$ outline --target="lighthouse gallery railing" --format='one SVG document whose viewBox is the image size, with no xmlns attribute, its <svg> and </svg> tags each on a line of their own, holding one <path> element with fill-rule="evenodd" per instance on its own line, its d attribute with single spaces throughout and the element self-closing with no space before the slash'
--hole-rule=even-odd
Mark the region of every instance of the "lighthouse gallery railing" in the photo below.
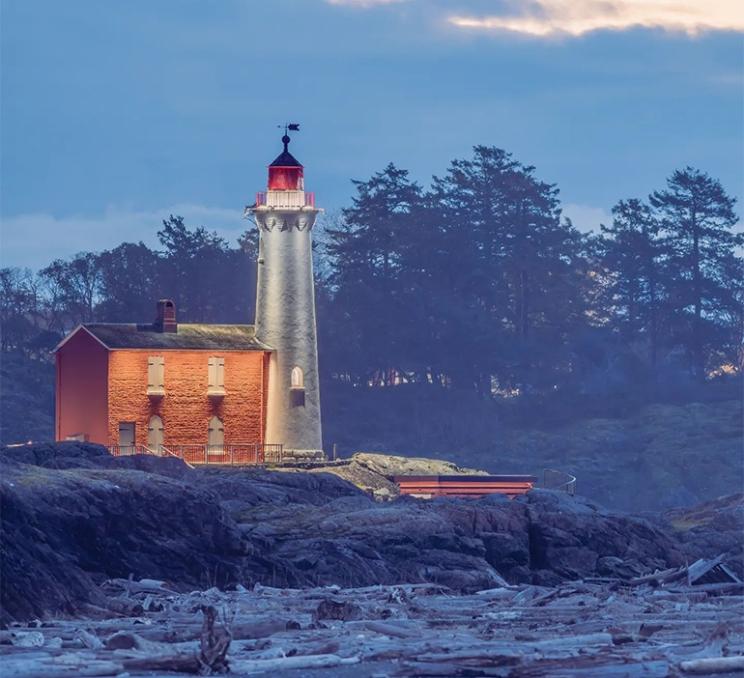
<svg viewBox="0 0 744 678">
<path fill-rule="evenodd" d="M 315 207 L 315 195 L 311 192 L 292 190 L 284 190 L 280 191 L 258 192 L 256 195 L 256 207 L 282 208 L 290 208 Z"/>
</svg>

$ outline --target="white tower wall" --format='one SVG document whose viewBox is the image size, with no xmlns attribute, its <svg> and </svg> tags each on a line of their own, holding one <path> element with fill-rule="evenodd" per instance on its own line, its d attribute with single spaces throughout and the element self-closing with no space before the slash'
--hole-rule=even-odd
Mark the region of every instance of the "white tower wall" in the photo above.
<svg viewBox="0 0 744 678">
<path fill-rule="evenodd" d="M 282 443 L 286 453 L 299 457 L 322 455 L 322 441 L 317 351 L 317 343 L 311 233 L 318 211 L 312 207 L 300 206 L 304 201 L 297 201 L 298 206 L 287 206 L 288 191 L 269 191 L 266 195 L 266 204 L 252 208 L 260 233 L 256 314 L 256 336 L 275 350 L 270 361 L 266 429 L 266 443 Z M 292 371 L 297 366 L 302 372 L 303 388 L 292 388 Z"/>
</svg>

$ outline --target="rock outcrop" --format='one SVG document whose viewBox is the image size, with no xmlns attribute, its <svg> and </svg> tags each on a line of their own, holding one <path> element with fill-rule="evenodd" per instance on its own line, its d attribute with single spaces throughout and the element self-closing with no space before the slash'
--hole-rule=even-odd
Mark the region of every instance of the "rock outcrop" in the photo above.
<svg viewBox="0 0 744 678">
<path fill-rule="evenodd" d="M 110 577 L 156 578 L 181 588 L 259 583 L 276 586 L 335 584 L 346 586 L 430 582 L 465 591 L 493 587 L 505 581 L 544 584 L 596 575 L 631 576 L 640 572 L 681 564 L 684 558 L 673 541 L 661 530 L 642 519 L 609 512 L 589 502 L 553 492 L 535 491 L 512 502 L 496 494 L 479 500 L 437 499 L 427 502 L 406 497 L 381 504 L 349 482 L 330 474 L 272 471 L 256 468 L 190 469 L 178 460 L 147 457 L 111 458 L 103 448 L 73 443 L 7 449 L 0 452 L 3 561 L 2 599 L 3 619 L 24 619 L 57 611 L 71 612 L 86 602 L 96 602 L 97 584 Z"/>
<path fill-rule="evenodd" d="M 693 507 L 670 510 L 661 515 L 661 526 L 679 541 L 682 549 L 691 561 L 701 558 L 709 558 L 719 554 L 725 556 L 726 563 L 744 581 L 744 492 L 722 497 Z"/>
</svg>

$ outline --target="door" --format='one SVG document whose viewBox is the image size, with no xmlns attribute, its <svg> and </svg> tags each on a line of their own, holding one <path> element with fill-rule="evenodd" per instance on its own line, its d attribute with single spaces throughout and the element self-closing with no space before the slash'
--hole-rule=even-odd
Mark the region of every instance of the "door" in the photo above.
<svg viewBox="0 0 744 678">
<path fill-rule="evenodd" d="M 209 420 L 208 439 L 208 450 L 209 454 L 222 455 L 224 450 L 224 429 L 223 422 L 218 417 L 214 416 Z"/>
<path fill-rule="evenodd" d="M 159 416 L 154 415 L 149 419 L 148 432 L 148 449 L 157 454 L 161 453 L 161 449 L 164 442 L 164 430 L 162 420 Z"/>
<path fill-rule="evenodd" d="M 119 427 L 119 442 L 120 454 L 134 454 L 135 450 L 135 422 L 120 422 Z"/>
</svg>

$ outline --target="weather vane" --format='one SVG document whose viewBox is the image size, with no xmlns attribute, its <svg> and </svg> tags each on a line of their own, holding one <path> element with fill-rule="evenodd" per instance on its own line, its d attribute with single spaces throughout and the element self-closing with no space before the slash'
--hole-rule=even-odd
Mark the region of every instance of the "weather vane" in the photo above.
<svg viewBox="0 0 744 678">
<path fill-rule="evenodd" d="M 287 152 L 288 150 L 288 145 L 290 141 L 290 137 L 288 135 L 288 131 L 300 131 L 300 123 L 286 123 L 283 125 L 277 125 L 278 128 L 284 127 L 284 134 L 282 138 L 282 141 L 284 145 L 284 151 Z"/>
</svg>

